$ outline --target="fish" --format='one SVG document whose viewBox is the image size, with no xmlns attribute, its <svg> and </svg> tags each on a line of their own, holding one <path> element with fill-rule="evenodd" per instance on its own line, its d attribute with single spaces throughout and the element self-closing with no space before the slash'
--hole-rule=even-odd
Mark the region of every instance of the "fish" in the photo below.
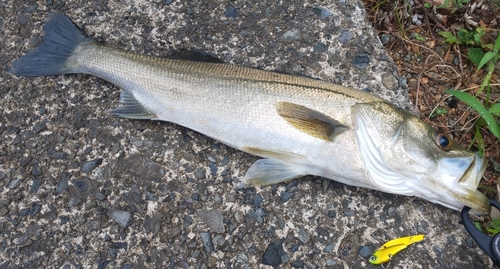
<svg viewBox="0 0 500 269">
<path fill-rule="evenodd" d="M 172 58 L 144 55 L 113 48 L 86 36 L 69 18 L 59 13 L 51 12 L 43 28 L 42 44 L 13 62 L 6 70 L 16 77 L 48 76 L 81 73 L 99 77 L 122 88 L 119 99 L 121 105 L 109 112 L 124 118 L 167 121 L 201 133 L 231 147 L 260 157 L 239 181 L 236 187 L 243 188 L 275 184 L 310 175 L 326 178 L 349 185 L 400 195 L 415 196 L 455 210 L 468 206 L 479 214 L 487 214 L 490 209 L 489 199 L 476 189 L 487 165 L 483 158 L 454 142 L 451 136 L 430 126 L 411 113 L 369 93 L 317 79 L 231 65 L 223 62 L 207 53 L 189 49 Z"/>
</svg>

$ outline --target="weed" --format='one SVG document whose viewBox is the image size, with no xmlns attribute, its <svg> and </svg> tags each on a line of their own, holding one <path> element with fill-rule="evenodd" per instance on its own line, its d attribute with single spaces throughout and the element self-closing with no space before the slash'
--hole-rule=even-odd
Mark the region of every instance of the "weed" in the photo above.
<svg viewBox="0 0 500 269">
<path fill-rule="evenodd" d="M 484 152 L 484 142 L 479 129 L 486 126 L 494 136 L 500 139 L 500 129 L 498 119 L 500 115 L 500 103 L 491 103 L 490 98 L 490 81 L 495 67 L 495 63 L 500 59 L 500 34 L 498 34 L 495 44 L 485 44 L 481 39 L 486 32 L 481 26 L 471 31 L 462 28 L 458 31 L 456 36 L 448 32 L 440 32 L 440 35 L 444 37 L 446 42 L 453 44 L 464 45 L 468 47 L 468 57 L 477 67 L 477 72 L 483 67 L 487 67 L 487 73 L 484 78 L 479 91 L 473 96 L 465 92 L 454 90 L 449 90 L 444 92 L 451 94 L 469 105 L 479 113 L 481 119 L 476 122 L 474 126 L 476 133 L 471 144 L 477 141 L 481 154 Z M 482 92 L 486 88 L 486 96 L 484 104 L 477 98 Z"/>
</svg>

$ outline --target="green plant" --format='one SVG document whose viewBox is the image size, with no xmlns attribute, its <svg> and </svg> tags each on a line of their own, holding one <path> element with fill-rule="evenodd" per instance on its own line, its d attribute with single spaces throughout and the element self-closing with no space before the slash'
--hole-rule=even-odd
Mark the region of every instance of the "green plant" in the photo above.
<svg viewBox="0 0 500 269">
<path fill-rule="evenodd" d="M 432 113 L 430 117 L 433 118 L 437 116 L 442 115 L 447 113 L 447 109 L 443 108 L 436 108 Z"/>
<path fill-rule="evenodd" d="M 497 37 L 495 44 L 486 44 L 482 41 L 485 31 L 481 26 L 471 31 L 462 28 L 458 31 L 456 36 L 449 32 L 440 32 L 440 35 L 444 37 L 446 42 L 453 44 L 464 45 L 468 47 L 468 57 L 477 67 L 477 71 L 486 66 L 488 72 L 485 76 L 478 92 L 473 96 L 465 92 L 454 90 L 449 90 L 444 92 L 451 94 L 469 105 L 478 112 L 481 117 L 474 125 L 475 133 L 472 143 L 476 142 L 482 155 L 484 148 L 484 141 L 479 129 L 486 126 L 494 136 L 500 139 L 500 129 L 498 119 L 500 115 L 500 103 L 491 103 L 490 98 L 490 81 L 495 68 L 495 64 L 500 58 L 500 33 Z M 477 98 L 482 92 L 486 88 L 486 97 L 483 103 Z"/>
<path fill-rule="evenodd" d="M 425 42 L 426 40 L 426 38 L 417 33 L 414 33 L 414 38 L 417 40 L 421 42 Z"/>
<path fill-rule="evenodd" d="M 497 103 L 490 106 L 490 105 L 485 106 L 484 104 L 475 97 L 465 92 L 460 91 L 456 90 L 448 90 L 444 92 L 450 94 L 451 94 L 469 105 L 478 112 L 481 117 L 481 119 L 477 121 L 474 126 L 476 133 L 473 139 L 472 143 L 477 142 L 481 153 L 482 154 L 484 150 L 484 142 L 481 134 L 479 130 L 482 127 L 487 126 L 493 135 L 500 139 L 500 129 L 499 124 L 495 118 L 496 117 L 500 116 L 500 104 Z"/>
</svg>

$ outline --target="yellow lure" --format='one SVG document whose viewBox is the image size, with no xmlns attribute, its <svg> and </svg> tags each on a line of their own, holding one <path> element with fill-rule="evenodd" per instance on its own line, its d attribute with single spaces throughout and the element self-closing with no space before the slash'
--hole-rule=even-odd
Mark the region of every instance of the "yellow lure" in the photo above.
<svg viewBox="0 0 500 269">
<path fill-rule="evenodd" d="M 373 264 L 379 264 L 387 262 L 396 254 L 410 245 L 417 242 L 421 241 L 425 239 L 425 235 L 420 234 L 412 236 L 403 237 L 391 240 L 387 242 L 375 251 L 375 253 L 370 257 L 369 262 Z"/>
</svg>

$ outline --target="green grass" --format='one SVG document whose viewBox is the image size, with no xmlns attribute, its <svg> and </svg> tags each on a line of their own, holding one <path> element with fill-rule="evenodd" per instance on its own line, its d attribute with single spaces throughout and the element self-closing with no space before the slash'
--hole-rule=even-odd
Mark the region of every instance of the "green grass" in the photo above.
<svg viewBox="0 0 500 269">
<path fill-rule="evenodd" d="M 476 72 L 485 66 L 487 73 L 484 78 L 479 90 L 474 96 L 468 93 L 457 90 L 447 90 L 445 92 L 454 96 L 466 103 L 479 113 L 481 117 L 475 124 L 474 128 L 476 132 L 472 143 L 477 142 L 481 153 L 484 153 L 484 142 L 479 128 L 486 127 L 496 138 L 500 139 L 500 129 L 499 125 L 500 109 L 500 103 L 490 101 L 490 90 L 491 92 L 490 81 L 495 68 L 495 64 L 500 58 L 500 35 L 499 33 L 494 44 L 486 43 L 482 41 L 485 31 L 481 26 L 471 31 L 464 29 L 460 29 L 456 35 L 445 31 L 439 33 L 444 37 L 446 43 L 455 44 L 468 47 L 468 57 L 477 67 Z M 478 97 L 486 88 L 486 96 L 483 102 Z"/>
</svg>

